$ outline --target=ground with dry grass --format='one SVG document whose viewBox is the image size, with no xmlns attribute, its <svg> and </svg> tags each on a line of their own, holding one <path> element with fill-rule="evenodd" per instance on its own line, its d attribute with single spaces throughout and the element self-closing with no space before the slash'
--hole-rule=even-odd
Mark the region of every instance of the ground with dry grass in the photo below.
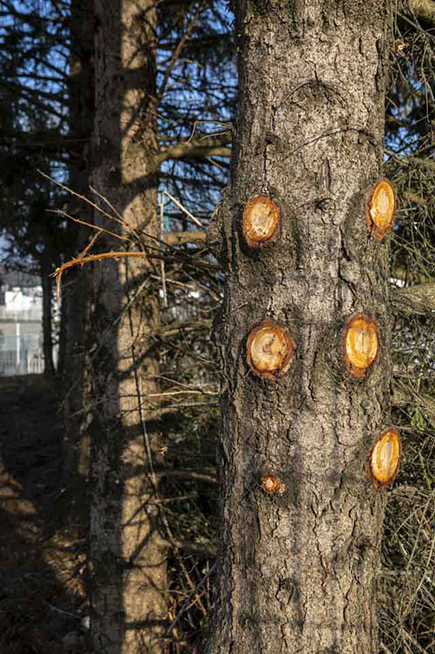
<svg viewBox="0 0 435 654">
<path fill-rule="evenodd" d="M 85 652 L 83 618 L 88 615 L 83 584 L 85 554 L 82 539 L 61 480 L 63 426 L 60 402 L 55 383 L 50 383 L 41 376 L 35 376 L 0 378 L 0 504 L 1 510 L 0 535 L 0 653 L 5 654 L 80 654 Z"/>
</svg>

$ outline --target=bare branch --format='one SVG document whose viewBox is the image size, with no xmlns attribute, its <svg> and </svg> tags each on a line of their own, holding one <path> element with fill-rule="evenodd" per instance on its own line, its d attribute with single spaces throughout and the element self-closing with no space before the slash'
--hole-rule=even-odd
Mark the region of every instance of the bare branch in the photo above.
<svg viewBox="0 0 435 654">
<path fill-rule="evenodd" d="M 157 160 L 161 163 L 169 159 L 201 159 L 214 156 L 231 157 L 231 148 L 225 146 L 231 142 L 231 135 L 226 132 L 215 137 L 185 141 L 168 147 L 157 155 Z"/>
<path fill-rule="evenodd" d="M 166 245 L 173 246 L 181 245 L 186 243 L 190 243 L 198 241 L 205 243 L 206 241 L 206 231 L 186 231 L 184 232 L 168 232 L 163 234 L 163 240 Z"/>
<path fill-rule="evenodd" d="M 210 546 L 205 545 L 205 544 L 188 541 L 174 540 L 159 539 L 159 543 L 161 546 L 168 547 L 178 550 L 184 550 L 194 554 L 208 558 L 214 558 L 217 553 L 217 544 L 210 544 Z"/>
<path fill-rule="evenodd" d="M 90 223 L 79 219 L 72 216 L 65 211 L 60 209 L 55 210 L 47 210 L 48 212 L 60 215 L 65 217 L 75 222 L 86 226 L 92 229 L 96 230 L 100 233 L 105 233 L 113 237 L 117 238 L 121 240 L 132 242 L 128 237 L 117 234 L 99 226 Z"/>
<path fill-rule="evenodd" d="M 50 181 L 69 193 L 78 198 L 84 201 L 110 220 L 118 221 L 115 216 L 109 214 L 96 204 L 83 195 L 78 193 L 47 175 L 39 169 L 37 172 Z M 123 240 L 130 240 L 115 234 L 116 238 Z M 95 226 L 89 223 L 84 223 L 91 228 L 96 228 Z M 101 198 L 102 196 L 99 194 L 91 187 L 91 190 L 95 193 Z M 104 198 L 103 198 L 110 207 L 115 211 L 110 203 Z M 101 227 L 97 227 L 98 231 L 102 231 Z"/>
<path fill-rule="evenodd" d="M 424 198 L 417 194 L 410 191 L 404 191 L 402 195 L 402 197 L 412 203 L 423 207 L 428 205 L 427 201 Z"/>
<path fill-rule="evenodd" d="M 217 407 L 220 405 L 215 402 L 197 402 L 195 403 L 186 403 L 174 404 L 170 406 L 163 407 L 159 409 L 151 410 L 146 413 L 150 420 L 155 420 L 160 419 L 161 416 L 171 414 L 175 414 L 179 412 L 183 412 L 187 409 L 193 409 L 208 410 L 212 407 Z"/>
<path fill-rule="evenodd" d="M 182 212 L 186 215 L 198 226 L 202 228 L 203 228 L 203 226 L 201 222 L 189 211 L 175 198 L 168 192 L 165 190 L 163 190 L 163 194 L 167 196 L 177 207 L 181 209 Z"/>
<path fill-rule="evenodd" d="M 402 312 L 409 314 L 419 314 L 423 315 L 431 311 L 435 311 L 435 280 L 425 283 L 403 288 L 394 289 L 392 296 L 393 305 L 398 308 Z"/>
<path fill-rule="evenodd" d="M 172 479 L 176 478 L 188 480 L 203 481 L 214 485 L 218 483 L 216 473 L 216 471 L 204 472 L 198 472 L 194 470 L 188 469 L 180 469 L 178 470 L 167 470 L 156 473 L 157 477 L 167 477 Z"/>
<path fill-rule="evenodd" d="M 176 325 L 172 325 L 162 328 L 156 335 L 167 338 L 190 332 L 211 329 L 212 325 L 212 320 L 203 319 L 205 320 L 198 320 L 192 323 L 187 323 Z"/>
<path fill-rule="evenodd" d="M 398 265 L 392 268 L 390 272 L 391 278 L 397 280 L 408 283 L 413 283 L 417 285 L 422 284 L 428 282 L 428 277 L 418 272 L 414 272 L 405 267 L 405 268 Z"/>
<path fill-rule="evenodd" d="M 196 11 L 187 28 L 187 29 L 174 51 L 165 73 L 162 83 L 158 92 L 158 97 L 161 98 L 164 94 L 170 75 L 176 62 L 180 56 L 183 48 L 193 29 L 201 13 L 205 6 L 205 2 L 201 2 Z"/>
</svg>

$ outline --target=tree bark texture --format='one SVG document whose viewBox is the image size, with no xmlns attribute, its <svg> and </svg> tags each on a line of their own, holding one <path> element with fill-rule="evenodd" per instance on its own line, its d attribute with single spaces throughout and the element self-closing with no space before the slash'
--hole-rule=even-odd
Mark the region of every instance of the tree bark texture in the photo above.
<svg viewBox="0 0 435 654">
<path fill-rule="evenodd" d="M 80 510 L 80 514 L 86 515 L 87 511 L 83 482 L 87 477 L 89 470 L 89 444 L 86 419 L 86 394 L 89 390 L 88 374 L 89 302 L 88 272 L 86 268 L 68 270 L 63 289 L 62 301 L 65 326 L 65 351 L 63 365 L 65 431 L 64 442 L 64 472 L 65 482 Z M 82 0 L 73 0 L 71 7 L 70 35 L 71 41 L 70 74 L 68 86 L 70 126 L 69 135 L 73 152 L 72 163 L 69 168 L 69 186 L 76 193 L 85 196 L 89 195 L 90 169 L 90 144 L 92 136 L 94 112 L 94 19 L 93 2 Z M 68 225 L 71 241 L 71 251 L 77 256 L 84 248 L 91 238 L 89 228 L 72 222 Z M 89 224 L 93 224 L 93 208 L 75 195 L 70 194 L 68 212 L 74 217 Z"/>
<path fill-rule="evenodd" d="M 144 259 L 123 259 L 95 263 L 93 269 L 93 305 L 91 309 L 91 323 L 96 342 L 92 353 L 93 415 L 90 430 L 92 442 L 91 486 L 92 490 L 90 550 L 92 617 L 91 628 L 94 651 L 103 654 L 122 654 L 155 653 L 165 651 L 161 638 L 166 625 L 166 552 L 161 543 L 151 456 L 157 446 L 155 426 L 147 420 L 148 394 L 156 391 L 157 362 L 151 349 L 150 336 L 158 328 L 159 314 L 158 298 L 152 284 L 153 265 Z M 158 237 L 157 198 L 155 83 L 155 36 L 156 18 L 155 3 L 149 0 L 134 2 L 111 0 L 96 0 L 96 110 L 93 155 L 94 168 L 93 186 L 110 204 L 101 199 L 100 206 L 115 219 L 105 221 L 97 211 L 96 222 L 111 230 L 146 243 L 149 236 Z M 102 251 L 121 250 L 125 247 L 122 241 L 107 236 L 99 240 Z"/>
<path fill-rule="evenodd" d="M 386 44 L 389 37 L 389 2 L 374 0 L 332 2 L 309 0 L 240 1 L 236 3 L 237 27 L 240 40 L 239 68 L 240 82 L 239 114 L 229 187 L 212 220 L 210 242 L 216 242 L 228 275 L 222 312 L 215 333 L 223 366 L 222 434 L 219 449 L 222 525 L 217 607 L 205 651 L 209 654 L 377 653 L 376 582 L 380 564 L 380 548 L 385 492 L 375 490 L 364 475 L 365 459 L 377 437 L 389 423 L 390 335 L 388 253 L 388 235 L 381 241 L 370 232 L 365 215 L 371 190 L 382 175 Z M 253 373 L 247 363 L 247 337 L 267 319 L 286 329 L 295 343 L 292 364 L 273 379 Z M 343 354 L 343 328 L 353 316 L 368 316 L 380 329 L 380 354 L 366 374 L 355 377 L 346 367 Z M 250 248 L 242 231 L 242 215 L 248 201 L 257 196 L 268 197 L 281 208 L 281 235 L 269 246 Z M 279 347 L 271 337 L 269 352 L 272 367 L 279 365 Z"/>
<path fill-rule="evenodd" d="M 43 299 L 43 342 L 44 364 L 44 374 L 51 378 L 55 373 L 55 368 L 53 356 L 53 342 L 52 331 L 53 327 L 52 312 L 52 281 L 50 276 L 51 268 L 51 262 L 45 253 L 41 259 L 41 272 Z"/>
</svg>

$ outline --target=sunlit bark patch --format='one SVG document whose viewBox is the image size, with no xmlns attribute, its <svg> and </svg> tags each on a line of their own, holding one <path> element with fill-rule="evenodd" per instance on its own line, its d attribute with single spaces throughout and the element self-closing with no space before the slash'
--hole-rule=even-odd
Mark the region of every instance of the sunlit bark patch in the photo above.
<svg viewBox="0 0 435 654">
<path fill-rule="evenodd" d="M 373 188 L 368 199 L 366 211 L 366 220 L 371 231 L 380 241 L 388 233 L 394 224 L 396 209 L 396 197 L 394 189 L 392 185 L 388 180 L 384 178 L 379 181 Z"/>
<path fill-rule="evenodd" d="M 363 379 L 368 373 L 379 358 L 380 348 L 380 334 L 378 326 L 375 320 L 367 316 L 361 315 L 351 318 L 345 325 L 343 338 L 344 346 L 344 358 L 346 366 L 353 376 L 359 379 Z"/>
<path fill-rule="evenodd" d="M 273 494 L 278 493 L 276 494 L 282 495 L 286 490 L 286 485 L 282 482 L 280 480 L 277 476 L 273 475 L 262 476 L 261 482 L 262 488 L 265 492 L 269 494 Z"/>
<path fill-rule="evenodd" d="M 296 345 L 285 327 L 267 318 L 263 322 L 252 331 L 249 336 L 247 342 L 247 362 L 254 374 L 266 379 L 274 379 L 287 372 L 290 367 Z"/>
<path fill-rule="evenodd" d="M 393 427 L 389 427 L 383 430 L 368 454 L 365 468 L 367 477 L 375 488 L 383 489 L 393 482 L 399 470 L 401 455 L 401 440 L 398 431 Z"/>
<path fill-rule="evenodd" d="M 243 223 L 242 227 L 245 240 L 249 247 L 253 248 L 257 248 L 263 245 L 272 243 L 278 237 L 280 230 L 280 209 L 277 204 L 268 198 L 263 196 L 258 196 L 249 200 L 246 205 L 243 212 Z"/>
</svg>

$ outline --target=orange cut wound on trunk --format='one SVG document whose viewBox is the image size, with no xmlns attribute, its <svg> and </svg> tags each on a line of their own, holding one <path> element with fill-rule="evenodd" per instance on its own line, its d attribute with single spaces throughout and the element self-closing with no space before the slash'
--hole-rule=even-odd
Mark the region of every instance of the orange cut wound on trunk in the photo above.
<svg viewBox="0 0 435 654">
<path fill-rule="evenodd" d="M 369 196 L 366 209 L 366 219 L 369 227 L 374 236 L 380 240 L 390 231 L 394 223 L 396 211 L 396 197 L 394 189 L 392 185 L 388 180 L 384 178 L 379 181 L 373 188 Z"/>
<path fill-rule="evenodd" d="M 389 427 L 383 430 L 375 443 L 370 450 L 366 462 L 366 475 L 375 488 L 384 488 L 390 484 L 395 478 L 398 472 L 401 458 L 401 440 L 398 431 L 393 427 Z"/>
<path fill-rule="evenodd" d="M 286 485 L 282 482 L 280 480 L 277 476 L 273 475 L 262 476 L 261 483 L 262 487 L 265 492 L 269 494 L 273 494 L 278 493 L 276 494 L 282 495 L 286 490 Z"/>
<path fill-rule="evenodd" d="M 280 229 L 280 210 L 277 204 L 268 198 L 263 196 L 258 196 L 249 200 L 246 205 L 243 212 L 243 222 L 242 226 L 244 238 L 249 247 L 253 248 L 257 248 L 263 245 L 272 243 L 279 234 Z"/>
<path fill-rule="evenodd" d="M 358 379 L 363 379 L 368 373 L 378 359 L 380 351 L 380 336 L 379 329 L 375 320 L 367 316 L 361 315 L 351 318 L 346 324 L 344 330 L 344 357 L 345 363 L 349 371 Z"/>
<path fill-rule="evenodd" d="M 287 372 L 291 364 L 295 347 L 295 343 L 285 327 L 269 319 L 265 319 L 262 323 L 251 332 L 247 341 L 247 363 L 255 375 L 267 379 L 274 379 Z"/>
</svg>

